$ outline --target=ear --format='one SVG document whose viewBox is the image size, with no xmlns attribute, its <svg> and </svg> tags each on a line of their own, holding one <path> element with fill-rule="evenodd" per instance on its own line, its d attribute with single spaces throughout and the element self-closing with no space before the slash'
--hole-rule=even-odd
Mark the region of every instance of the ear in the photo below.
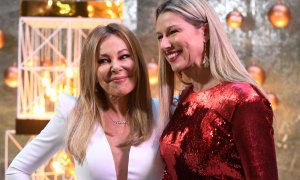
<svg viewBox="0 0 300 180">
<path fill-rule="evenodd" d="M 204 30 L 204 34 L 205 42 L 208 42 L 210 38 L 209 33 L 209 27 L 208 23 L 205 23 L 203 26 Z"/>
</svg>

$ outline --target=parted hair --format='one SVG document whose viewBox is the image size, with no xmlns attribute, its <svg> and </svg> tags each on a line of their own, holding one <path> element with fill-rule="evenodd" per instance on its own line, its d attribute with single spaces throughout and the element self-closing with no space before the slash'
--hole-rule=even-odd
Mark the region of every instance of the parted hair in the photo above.
<svg viewBox="0 0 300 180">
<path fill-rule="evenodd" d="M 160 5 L 156 10 L 156 21 L 160 14 L 167 12 L 171 12 L 176 13 L 182 16 L 184 20 L 191 24 L 197 29 L 203 22 L 208 24 L 209 31 L 209 40 L 207 45 L 208 49 L 208 56 L 210 65 L 210 69 L 212 76 L 220 81 L 239 82 L 247 82 L 254 85 L 263 92 L 263 91 L 250 76 L 244 66 L 239 59 L 230 42 L 216 12 L 206 0 L 167 0 Z M 172 102 L 174 91 L 174 73 L 160 50 L 159 57 L 159 63 L 160 67 L 159 72 L 159 87 L 160 107 L 165 107 L 160 112 L 160 118 L 163 127 L 168 121 L 170 117 L 170 113 L 169 108 Z"/>
<path fill-rule="evenodd" d="M 128 115 L 127 120 L 129 122 L 130 132 L 125 142 L 121 144 L 122 146 L 131 145 L 137 145 L 144 141 L 151 135 L 153 126 L 152 103 L 147 69 L 141 46 L 133 33 L 123 25 L 112 23 L 105 26 L 99 26 L 92 30 L 86 39 L 81 53 L 79 69 L 80 91 L 78 99 L 68 119 L 68 127 L 66 137 L 66 150 L 81 164 L 82 164 L 86 154 L 86 150 L 91 136 L 94 132 L 97 125 L 100 125 L 105 128 L 104 121 L 99 117 L 102 110 L 109 108 L 106 96 L 104 91 L 99 84 L 96 76 L 97 66 L 97 59 L 100 49 L 101 43 L 107 38 L 113 35 L 118 37 L 124 41 L 135 64 L 135 70 L 134 75 L 136 78 L 136 85 L 133 91 L 129 95 Z"/>
</svg>

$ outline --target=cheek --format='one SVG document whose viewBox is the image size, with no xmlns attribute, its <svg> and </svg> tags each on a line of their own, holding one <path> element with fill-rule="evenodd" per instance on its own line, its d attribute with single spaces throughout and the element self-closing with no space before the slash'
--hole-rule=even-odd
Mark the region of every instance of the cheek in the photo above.
<svg viewBox="0 0 300 180">
<path fill-rule="evenodd" d="M 137 83 L 137 79 L 136 78 L 132 78 L 131 80 L 132 88 L 134 89 L 135 88 Z"/>
<path fill-rule="evenodd" d="M 106 71 L 100 68 L 99 67 L 96 73 L 97 79 L 97 80 L 100 84 L 101 86 L 107 83 L 108 80 Z"/>
<path fill-rule="evenodd" d="M 96 74 L 97 72 L 97 78 L 100 79 L 104 79 L 102 80 L 106 79 L 109 71 L 108 66 L 107 68 L 104 64 L 103 66 L 99 66 L 97 69 Z"/>
</svg>

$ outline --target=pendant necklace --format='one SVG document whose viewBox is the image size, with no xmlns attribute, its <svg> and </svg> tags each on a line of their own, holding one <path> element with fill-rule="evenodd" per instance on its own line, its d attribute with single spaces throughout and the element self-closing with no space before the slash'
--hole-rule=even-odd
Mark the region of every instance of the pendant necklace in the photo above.
<svg viewBox="0 0 300 180">
<path fill-rule="evenodd" d="M 127 121 L 125 120 L 115 120 L 111 119 L 114 124 L 118 125 L 127 124 Z"/>
<path fill-rule="evenodd" d="M 128 123 L 127 120 L 120 119 L 116 119 L 112 118 L 110 114 L 106 114 L 106 116 L 105 114 L 106 118 L 110 119 L 113 123 L 113 124 L 118 125 L 124 125 L 122 124 L 126 125 Z"/>
</svg>

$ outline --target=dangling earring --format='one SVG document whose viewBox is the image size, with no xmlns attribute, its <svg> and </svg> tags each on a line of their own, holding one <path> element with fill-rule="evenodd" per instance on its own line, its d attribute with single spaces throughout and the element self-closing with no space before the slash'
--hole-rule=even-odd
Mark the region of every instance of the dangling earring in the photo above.
<svg viewBox="0 0 300 180">
<path fill-rule="evenodd" d="M 207 44 L 208 43 L 204 42 L 204 49 L 203 53 L 204 51 L 204 56 L 202 64 L 204 68 L 208 68 L 210 65 L 209 59 L 207 55 L 207 46 L 206 48 Z"/>
</svg>

